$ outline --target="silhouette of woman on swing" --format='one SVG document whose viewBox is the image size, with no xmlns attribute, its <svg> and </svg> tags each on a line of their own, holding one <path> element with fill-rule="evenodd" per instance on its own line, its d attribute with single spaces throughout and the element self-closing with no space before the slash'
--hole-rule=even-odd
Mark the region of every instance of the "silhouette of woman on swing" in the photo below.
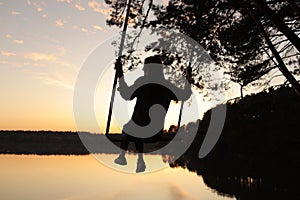
<svg viewBox="0 0 300 200">
<path fill-rule="evenodd" d="M 134 141 L 136 149 L 138 153 L 138 159 L 136 173 L 145 171 L 146 167 L 143 157 L 144 143 L 158 141 L 163 132 L 165 117 L 169 107 L 171 100 L 180 101 L 185 101 L 191 96 L 191 89 L 189 84 L 185 84 L 185 89 L 180 89 L 165 79 L 163 71 L 163 66 L 159 56 L 152 56 L 145 59 L 143 68 L 144 76 L 138 78 L 132 86 L 128 86 L 122 77 L 119 81 L 119 86 L 118 90 L 123 98 L 126 100 L 132 100 L 136 97 L 136 102 L 133 114 L 130 121 L 124 125 L 122 133 L 126 139 L 121 141 L 121 151 L 119 156 L 115 159 L 114 163 L 121 165 L 128 165 L 125 157 L 125 153 L 128 149 L 129 141 Z"/>
</svg>

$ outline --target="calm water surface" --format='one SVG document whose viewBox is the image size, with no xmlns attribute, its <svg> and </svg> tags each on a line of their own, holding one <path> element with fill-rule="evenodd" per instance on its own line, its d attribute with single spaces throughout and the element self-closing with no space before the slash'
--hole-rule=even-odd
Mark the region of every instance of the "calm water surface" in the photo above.
<svg viewBox="0 0 300 200">
<path fill-rule="evenodd" d="M 0 174 L 1 178 L 0 187 L 0 199 L 11 200 L 29 199 L 30 200 L 95 200 L 93 199 L 110 200 L 124 199 L 133 200 L 150 200 L 154 199 L 171 200 L 193 200 L 198 199 L 205 200 L 232 199 L 228 197 L 221 196 L 204 184 L 202 177 L 185 169 L 179 168 L 170 168 L 162 161 L 162 157 L 158 155 L 152 156 L 150 155 L 146 156 L 146 162 L 157 162 L 157 165 L 166 165 L 166 168 L 155 172 L 142 174 L 135 174 L 125 173 L 111 168 L 98 162 L 92 155 L 82 156 L 48 156 L 26 155 L 0 155 Z M 129 168 L 135 168 L 136 155 L 129 155 L 128 160 Z M 115 155 L 103 155 L 105 159 L 112 160 L 117 156 Z"/>
</svg>

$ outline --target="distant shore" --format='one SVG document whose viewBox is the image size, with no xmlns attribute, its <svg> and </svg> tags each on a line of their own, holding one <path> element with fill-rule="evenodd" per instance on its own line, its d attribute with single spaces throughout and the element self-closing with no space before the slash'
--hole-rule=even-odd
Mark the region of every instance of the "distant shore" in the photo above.
<svg viewBox="0 0 300 200">
<path fill-rule="evenodd" d="M 93 134 L 86 132 L 69 132 L 47 131 L 12 131 L 0 130 L 0 154 L 20 154 L 55 155 L 84 155 L 92 153 L 119 153 L 119 148 L 120 142 L 122 138 L 121 134 L 115 133 L 109 134 L 109 137 L 114 145 L 108 144 L 109 141 L 104 134 Z M 174 136 L 171 134 L 166 134 L 162 140 L 154 143 L 145 144 L 145 151 L 150 152 L 159 146 L 167 144 Z M 93 141 L 93 148 L 88 150 L 82 142 L 82 137 L 89 141 Z M 131 141 L 129 147 L 129 151 L 133 151 L 135 150 L 134 146 Z"/>
</svg>

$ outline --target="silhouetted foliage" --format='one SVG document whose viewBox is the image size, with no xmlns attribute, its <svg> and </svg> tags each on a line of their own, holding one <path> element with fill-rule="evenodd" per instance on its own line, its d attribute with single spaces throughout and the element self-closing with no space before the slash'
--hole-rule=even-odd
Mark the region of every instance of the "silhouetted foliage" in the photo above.
<svg viewBox="0 0 300 200">
<path fill-rule="evenodd" d="M 196 138 L 186 153 L 179 159 L 170 163 L 170 167 L 182 167 L 194 172 L 202 176 L 205 183 L 220 194 L 234 197 L 238 199 L 264 199 L 267 197 L 271 199 L 279 199 L 291 197 L 297 195 L 298 187 L 297 181 L 300 177 L 299 169 L 300 167 L 300 137 L 299 130 L 300 108 L 300 103 L 292 88 L 286 87 L 281 87 L 251 96 L 247 96 L 243 99 L 237 102 L 229 103 L 227 113 L 225 124 L 221 137 L 214 148 L 209 155 L 199 160 L 198 153 L 210 122 L 210 115 L 211 111 L 208 111 L 201 122 Z"/>
<path fill-rule="evenodd" d="M 277 0 L 273 1 L 249 0 L 238 1 L 236 0 L 170 0 L 167 5 L 152 5 L 152 10 L 157 19 L 147 21 L 146 25 L 143 23 L 135 23 L 134 27 L 143 26 L 159 27 L 178 30 L 197 41 L 222 68 L 226 70 L 230 80 L 240 84 L 242 88 L 250 84 L 259 85 L 264 84 L 268 84 L 273 77 L 264 78 L 269 72 L 278 67 L 278 63 L 275 59 L 260 30 L 250 14 L 250 10 L 262 23 L 264 28 L 284 62 L 294 74 L 299 74 L 299 51 L 296 50 L 300 39 L 296 37 L 291 38 L 290 35 L 296 36 L 300 32 L 299 9 L 299 2 L 295 2 L 291 0 Z M 138 1 L 133 1 L 133 9 L 140 10 L 136 4 L 141 5 L 148 1 Z M 137 17 L 138 22 L 145 21 Z M 273 23 L 278 21 L 281 23 Z"/>
</svg>

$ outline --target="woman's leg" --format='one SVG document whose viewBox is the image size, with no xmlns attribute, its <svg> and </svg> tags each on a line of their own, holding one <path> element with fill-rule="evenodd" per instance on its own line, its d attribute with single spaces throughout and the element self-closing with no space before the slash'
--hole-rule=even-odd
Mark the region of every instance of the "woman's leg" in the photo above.
<svg viewBox="0 0 300 200">
<path fill-rule="evenodd" d="M 120 148 L 121 148 L 120 152 L 120 156 L 125 156 L 126 151 L 128 150 L 129 142 L 127 139 L 123 139 L 121 142 Z"/>
<path fill-rule="evenodd" d="M 117 164 L 122 165 L 126 165 L 127 163 L 125 156 L 125 154 L 127 150 L 129 145 L 129 141 L 128 138 L 127 138 L 125 133 L 124 132 L 122 133 L 124 137 L 122 137 L 122 139 L 120 147 L 120 153 L 118 157 L 119 158 L 117 158 L 113 161 Z"/>
<path fill-rule="evenodd" d="M 138 141 L 136 141 L 135 144 L 136 149 L 139 154 L 142 154 L 144 149 L 143 150 L 144 146 L 143 143 Z"/>
</svg>

